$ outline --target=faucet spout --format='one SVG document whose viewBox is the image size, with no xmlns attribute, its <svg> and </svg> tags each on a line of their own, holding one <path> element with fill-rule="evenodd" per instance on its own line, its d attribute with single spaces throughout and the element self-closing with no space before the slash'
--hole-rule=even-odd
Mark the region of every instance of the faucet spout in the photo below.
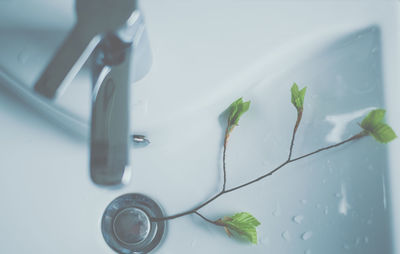
<svg viewBox="0 0 400 254">
<path fill-rule="evenodd" d="M 94 63 L 92 67 L 93 88 L 92 99 L 92 112 L 90 136 L 90 175 L 93 182 L 97 184 L 107 186 L 125 184 L 129 181 L 131 173 L 129 165 L 129 148 L 131 140 L 129 133 L 130 129 L 130 85 L 144 75 L 149 67 L 150 59 L 147 37 L 145 33 L 143 18 L 138 10 L 132 14 L 125 26 L 116 31 L 106 34 L 96 49 L 94 56 Z M 140 50 L 142 56 L 140 60 L 132 54 Z M 142 58 L 146 55 L 146 59 Z"/>
<path fill-rule="evenodd" d="M 105 37 L 99 47 L 97 61 L 95 64 L 98 76 L 93 88 L 92 101 L 92 114 L 90 138 L 90 174 L 94 183 L 101 185 L 117 185 L 125 182 L 129 180 L 130 173 L 129 164 L 129 124 L 130 120 L 129 113 L 129 95 L 131 80 L 131 71 L 132 67 L 131 54 L 132 48 L 131 44 L 119 40 L 117 36 L 112 34 Z"/>
</svg>

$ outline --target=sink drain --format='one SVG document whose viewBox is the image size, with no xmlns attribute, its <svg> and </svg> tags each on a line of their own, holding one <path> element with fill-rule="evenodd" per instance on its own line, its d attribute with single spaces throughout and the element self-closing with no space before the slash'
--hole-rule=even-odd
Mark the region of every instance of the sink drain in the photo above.
<svg viewBox="0 0 400 254">
<path fill-rule="evenodd" d="M 141 194 L 132 193 L 134 194 L 126 194 L 119 197 L 112 201 L 107 207 L 103 215 L 101 224 L 103 237 L 109 246 L 118 253 L 125 254 L 147 253 L 154 249 L 161 241 L 165 231 L 165 221 L 159 222 L 151 222 L 149 218 L 152 217 L 162 217 L 163 213 L 159 205 L 151 199 Z"/>
</svg>

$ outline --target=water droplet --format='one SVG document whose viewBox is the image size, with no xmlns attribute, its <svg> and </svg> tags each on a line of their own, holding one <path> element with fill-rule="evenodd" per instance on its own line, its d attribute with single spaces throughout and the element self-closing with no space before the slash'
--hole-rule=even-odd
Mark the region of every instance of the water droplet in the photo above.
<svg viewBox="0 0 400 254">
<path fill-rule="evenodd" d="M 322 182 L 324 184 L 326 184 L 327 180 L 325 179 L 323 179 Z"/>
<path fill-rule="evenodd" d="M 191 247 L 194 247 L 197 243 L 197 241 L 196 240 L 192 240 L 191 243 Z"/>
<path fill-rule="evenodd" d="M 135 100 L 133 103 L 134 108 L 139 111 L 146 115 L 148 114 L 149 103 L 147 99 L 138 99 L 139 100 Z"/>
<path fill-rule="evenodd" d="M 322 207 L 321 204 L 318 203 L 316 206 L 317 209 L 320 209 Z"/>
<path fill-rule="evenodd" d="M 298 215 L 296 216 L 295 216 L 292 218 L 293 222 L 298 223 L 296 224 L 301 224 L 304 218 L 302 215 Z"/>
<path fill-rule="evenodd" d="M 304 200 L 300 200 L 300 203 L 304 205 L 307 204 L 307 200 L 303 199 Z"/>
<path fill-rule="evenodd" d="M 326 163 L 329 173 L 332 174 L 333 173 L 333 169 L 332 162 L 329 160 L 328 159 Z M 340 80 L 341 83 L 343 81 L 341 77 Z"/>
<path fill-rule="evenodd" d="M 349 250 L 350 248 L 351 247 L 347 244 L 344 244 L 343 247 L 345 250 Z"/>
<path fill-rule="evenodd" d="M 386 187 L 386 183 L 384 175 L 382 175 L 382 181 L 383 197 L 383 205 L 385 211 L 387 208 L 387 202 Z"/>
<path fill-rule="evenodd" d="M 340 214 L 347 215 L 348 211 L 351 207 L 348 203 L 347 200 L 347 195 L 346 188 L 343 182 L 341 185 L 341 190 L 340 194 L 341 196 L 341 200 L 339 202 L 338 207 L 338 211 Z"/>
<path fill-rule="evenodd" d="M 343 76 L 339 74 L 337 74 L 335 78 L 336 78 L 336 82 L 340 84 L 341 83 L 343 83 Z"/>
<path fill-rule="evenodd" d="M 371 50 L 371 53 L 376 53 L 378 49 L 375 47 Z"/>
<path fill-rule="evenodd" d="M 304 254 L 311 254 L 312 253 L 310 249 L 308 249 L 304 251 Z"/>
<path fill-rule="evenodd" d="M 270 142 L 275 140 L 271 137 L 271 134 L 267 133 L 263 138 L 263 142 L 265 143 L 269 142 L 267 143 L 272 143 Z"/>
<path fill-rule="evenodd" d="M 26 64 L 28 62 L 30 55 L 28 50 L 26 49 L 24 49 L 18 54 L 17 58 L 18 62 L 20 62 L 22 64 Z"/>
<path fill-rule="evenodd" d="M 372 220 L 370 219 L 368 219 L 367 222 L 368 225 L 371 225 L 372 224 Z"/>
<path fill-rule="evenodd" d="M 281 235 L 284 240 L 289 241 L 290 239 L 290 235 L 288 231 L 284 231 L 284 233 L 283 231 Z"/>
<path fill-rule="evenodd" d="M 301 236 L 302 241 L 303 240 L 307 240 L 311 238 L 313 233 L 310 231 L 306 231 L 308 232 L 304 232 Z"/>
<path fill-rule="evenodd" d="M 269 245 L 270 241 L 268 237 L 266 236 L 265 236 L 259 239 L 259 241 L 260 243 L 265 245 Z"/>
<path fill-rule="evenodd" d="M 326 206 L 324 209 L 324 214 L 327 215 L 329 211 L 329 208 Z"/>
<path fill-rule="evenodd" d="M 364 238 L 364 242 L 366 245 L 369 241 L 369 239 L 366 235 Z"/>
<path fill-rule="evenodd" d="M 355 244 L 357 247 L 360 243 L 361 242 L 361 238 L 359 237 L 358 236 L 355 240 Z"/>
<path fill-rule="evenodd" d="M 337 193 L 336 192 L 335 197 L 340 198 L 341 198 L 341 193 Z"/>
<path fill-rule="evenodd" d="M 281 215 L 281 213 L 279 205 L 277 205 L 276 208 L 272 213 L 272 215 L 276 217 Z"/>
</svg>

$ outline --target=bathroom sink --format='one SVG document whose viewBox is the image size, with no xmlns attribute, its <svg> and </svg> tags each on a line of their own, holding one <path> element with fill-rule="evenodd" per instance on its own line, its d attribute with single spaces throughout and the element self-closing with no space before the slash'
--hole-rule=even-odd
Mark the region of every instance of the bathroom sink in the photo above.
<svg viewBox="0 0 400 254">
<path fill-rule="evenodd" d="M 64 96 L 46 106 L 56 113 L 51 116 L 36 108 L 37 99 L 28 99 L 32 83 L 73 23 L 72 1 L 65 1 L 59 6 L 43 0 L 54 12 L 48 16 L 35 14 L 39 9 L 22 10 L 15 17 L 9 13 L 23 7 L 24 1 L 0 1 L 0 78 L 1 155 L 0 198 L 3 207 L 0 222 L 0 251 L 6 253 L 115 253 L 104 241 L 101 230 L 101 219 L 108 204 L 117 197 L 129 193 L 142 193 L 152 198 L 160 204 L 167 216 L 189 210 L 218 193 L 222 185 L 221 154 L 224 129 L 221 114 L 239 96 L 251 101 L 251 106 L 231 135 L 227 151 L 227 188 L 234 187 L 266 173 L 286 160 L 297 112 L 290 102 L 290 88 L 294 81 L 301 87 L 307 86 L 303 119 L 294 144 L 294 156 L 298 156 L 345 139 L 360 131 L 358 124 L 372 108 L 387 108 L 386 119 L 398 134 L 400 129 L 400 104 L 396 95 L 400 94 L 398 68 L 399 64 L 399 1 L 244 1 L 240 0 L 208 1 L 149 0 L 142 2 L 154 62 L 149 73 L 132 86 L 132 132 L 145 134 L 151 141 L 150 146 L 131 148 L 132 181 L 121 188 L 103 188 L 91 183 L 88 169 L 89 155 L 86 133 L 90 114 L 90 82 L 87 74 L 81 73 Z M 400 222 L 394 215 L 400 212 L 398 174 L 400 144 L 398 140 L 386 145 L 379 144 L 369 136 L 362 139 L 290 164 L 266 179 L 221 197 L 199 211 L 212 220 L 243 211 L 251 212 L 262 224 L 258 227 L 258 245 L 253 245 L 229 238 L 223 229 L 209 224 L 194 214 L 168 221 L 165 237 L 154 253 L 364 253 L 399 253 Z M 69 116 L 60 121 L 56 118 L 61 111 Z"/>
</svg>

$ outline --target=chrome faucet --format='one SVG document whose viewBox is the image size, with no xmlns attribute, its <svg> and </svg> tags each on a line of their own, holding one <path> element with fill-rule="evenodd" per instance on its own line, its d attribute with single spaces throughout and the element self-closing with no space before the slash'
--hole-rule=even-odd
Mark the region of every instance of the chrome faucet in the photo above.
<svg viewBox="0 0 400 254">
<path fill-rule="evenodd" d="M 93 88 L 92 97 L 92 109 L 90 129 L 90 175 L 93 182 L 100 185 L 118 185 L 128 182 L 130 177 L 129 160 L 129 145 L 130 139 L 129 130 L 130 116 L 129 112 L 130 86 L 132 82 L 142 77 L 147 71 L 150 65 L 150 56 L 147 38 L 144 28 L 144 22 L 135 0 L 76 0 L 77 23 L 34 86 L 36 92 L 50 99 L 60 94 L 63 88 L 68 85 L 90 57 Z M 141 51 L 140 58 L 136 57 L 137 50 Z"/>
</svg>

